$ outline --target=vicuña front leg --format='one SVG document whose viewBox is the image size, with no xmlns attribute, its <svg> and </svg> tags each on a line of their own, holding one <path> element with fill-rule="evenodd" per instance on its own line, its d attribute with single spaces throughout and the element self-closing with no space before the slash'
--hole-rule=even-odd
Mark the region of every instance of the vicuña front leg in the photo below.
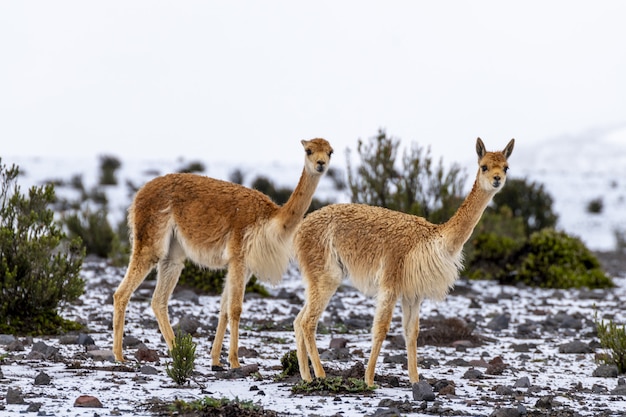
<svg viewBox="0 0 626 417">
<path fill-rule="evenodd" d="M 419 334 L 420 309 L 421 301 L 420 299 L 410 299 L 402 298 L 402 310 L 403 314 L 402 321 L 407 352 L 407 364 L 410 382 L 413 383 L 419 382 L 419 376 L 417 364 L 417 341 Z"/>
<path fill-rule="evenodd" d="M 378 299 L 372 329 L 372 348 L 365 374 L 365 381 L 368 386 L 374 386 L 374 380 L 376 363 L 384 340 L 389 330 L 393 312 L 397 299 L 396 295 L 390 292 L 382 290 L 378 295 Z"/>
</svg>

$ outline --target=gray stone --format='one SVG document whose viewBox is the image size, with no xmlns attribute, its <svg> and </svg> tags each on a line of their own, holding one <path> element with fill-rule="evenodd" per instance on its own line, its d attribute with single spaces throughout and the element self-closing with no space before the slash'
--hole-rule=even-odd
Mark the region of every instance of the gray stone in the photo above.
<svg viewBox="0 0 626 417">
<path fill-rule="evenodd" d="M 140 373 L 148 375 L 154 375 L 158 374 L 158 370 L 155 368 L 151 366 L 147 365 L 144 365 L 140 367 Z"/>
<path fill-rule="evenodd" d="M 510 319 L 510 314 L 506 313 L 494 317 L 487 325 L 486 327 L 492 330 L 496 331 L 500 331 L 508 328 L 509 327 Z"/>
<path fill-rule="evenodd" d="M 50 385 L 51 381 L 51 377 L 47 374 L 45 372 L 41 371 L 35 378 L 34 383 L 36 385 Z"/>
<path fill-rule="evenodd" d="M 113 353 L 112 350 L 103 350 L 97 349 L 95 350 L 91 350 L 87 352 L 87 355 L 96 361 L 102 361 L 115 362 L 115 358 Z"/>
<path fill-rule="evenodd" d="M 7 345 L 15 341 L 16 339 L 13 335 L 1 334 L 0 335 L 0 345 Z"/>
<path fill-rule="evenodd" d="M 499 408 L 493 411 L 490 415 L 490 417 L 520 417 L 521 415 L 520 411 L 516 408 L 508 407 L 504 407 L 506 408 Z"/>
<path fill-rule="evenodd" d="M 531 383 L 529 378 L 525 376 L 520 378 L 515 382 L 514 387 L 519 388 L 527 388 L 531 386 Z"/>
<path fill-rule="evenodd" d="M 412 385 L 413 399 L 417 401 L 431 401 L 435 399 L 435 394 L 432 388 L 428 382 L 424 381 L 420 381 Z"/>
<path fill-rule="evenodd" d="M 599 365 L 593 372 L 592 376 L 595 377 L 615 378 L 617 377 L 619 373 L 618 369 L 616 365 Z"/>
<path fill-rule="evenodd" d="M 9 387 L 6 395 L 5 400 L 7 404 L 25 404 L 24 397 L 20 388 L 13 388 Z"/>
<path fill-rule="evenodd" d="M 471 379 L 469 380 L 479 379 L 483 378 L 483 374 L 481 371 L 474 368 L 470 368 L 472 369 L 467 370 L 463 376 L 464 379 Z"/>
<path fill-rule="evenodd" d="M 592 353 L 593 351 L 589 345 L 579 340 L 576 340 L 571 342 L 563 344 L 559 346 L 559 353 L 570 354 L 579 354 Z"/>
</svg>

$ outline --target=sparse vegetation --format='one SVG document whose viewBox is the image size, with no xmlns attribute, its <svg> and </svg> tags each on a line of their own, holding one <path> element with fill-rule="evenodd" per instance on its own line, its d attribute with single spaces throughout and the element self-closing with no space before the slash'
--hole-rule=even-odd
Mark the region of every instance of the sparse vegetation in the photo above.
<svg viewBox="0 0 626 417">
<path fill-rule="evenodd" d="M 195 352 L 196 348 L 196 343 L 193 342 L 191 334 L 182 335 L 180 331 L 176 334 L 174 346 L 170 352 L 172 358 L 172 362 L 166 365 L 166 374 L 178 385 L 183 385 L 189 381 L 193 373 L 195 360 L 196 356 Z"/>
<path fill-rule="evenodd" d="M 604 203 L 602 198 L 598 196 L 598 198 L 593 199 L 587 203 L 587 212 L 591 214 L 601 214 L 604 208 Z"/>
<path fill-rule="evenodd" d="M 8 168 L 0 162 L 0 289 L 0 333 L 21 334 L 53 334 L 63 331 L 81 328 L 78 324 L 64 319 L 58 314 L 65 304 L 76 300 L 84 292 L 84 283 L 79 274 L 84 256 L 80 239 L 69 240 L 54 220 L 54 213 L 49 207 L 55 199 L 54 186 L 30 187 L 27 195 L 22 194 L 16 179 L 19 174 L 19 168 L 15 166 Z"/>
<path fill-rule="evenodd" d="M 620 374 L 626 373 L 626 326 L 618 324 L 609 319 L 607 323 L 603 320 L 599 321 L 596 312 L 595 322 L 599 339 L 603 348 L 608 350 L 608 354 L 600 357 L 601 360 L 607 364 L 616 365 Z"/>
<path fill-rule="evenodd" d="M 108 155 L 104 155 L 100 157 L 100 178 L 99 185 L 117 185 L 118 181 L 116 176 L 116 172 L 121 166 L 120 160 L 116 157 Z"/>
<path fill-rule="evenodd" d="M 441 159 L 438 164 L 433 161 L 430 150 L 413 143 L 409 149 L 403 152 L 401 162 L 396 161 L 401 140 L 388 136 L 382 128 L 376 136 L 371 138 L 368 142 L 358 141 L 357 151 L 360 162 L 353 170 L 348 156 L 348 187 L 352 202 L 380 206 L 423 217 L 434 223 L 440 223 L 448 219 L 460 205 L 463 199 L 462 192 L 466 177 L 459 165 L 453 164 L 446 172 Z"/>
<path fill-rule="evenodd" d="M 240 401 L 237 397 L 233 400 L 222 398 L 218 399 L 210 397 L 205 397 L 188 403 L 183 400 L 175 400 L 169 408 L 169 412 L 173 415 L 184 416 L 223 417 L 221 416 L 254 417 L 259 416 L 274 417 L 278 415 L 276 412 L 269 410 L 264 410 L 263 407 L 256 405 L 251 401 Z"/>
<path fill-rule="evenodd" d="M 375 390 L 376 386 L 368 387 L 363 378 L 347 378 L 340 376 L 334 376 L 336 377 L 316 378 L 309 382 L 305 381 L 301 381 L 292 387 L 292 392 L 299 394 L 319 395 L 320 393 L 345 394 L 350 394 L 367 393 Z"/>
</svg>

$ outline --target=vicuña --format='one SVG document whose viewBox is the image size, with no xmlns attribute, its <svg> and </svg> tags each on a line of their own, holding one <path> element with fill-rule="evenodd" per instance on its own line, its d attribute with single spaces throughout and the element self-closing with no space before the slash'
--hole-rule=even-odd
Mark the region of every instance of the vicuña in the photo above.
<svg viewBox="0 0 626 417">
<path fill-rule="evenodd" d="M 301 142 L 305 150 L 305 165 L 298 184 L 287 202 L 282 206 L 278 206 L 262 193 L 237 184 L 192 174 L 171 174 L 156 178 L 145 184 L 137 193 L 128 213 L 128 223 L 131 230 L 132 252 L 127 272 L 114 295 L 113 334 L 113 352 L 118 361 L 124 361 L 122 346 L 126 307 L 132 294 L 153 268 L 157 267 L 157 280 L 151 304 L 161 332 L 170 350 L 173 346 L 175 336 L 168 316 L 167 305 L 187 258 L 198 265 L 213 269 L 228 268 L 221 300 L 218 325 L 211 351 L 212 364 L 218 367 L 227 324 L 230 330 L 229 363 L 232 368 L 239 368 L 238 351 L 238 331 L 246 283 L 253 274 L 259 279 L 274 284 L 279 283 L 293 253 L 293 237 L 299 224 L 309 207 L 320 178 L 327 169 L 333 149 L 326 140 L 319 138 Z"/>
<path fill-rule="evenodd" d="M 419 330 L 419 313 L 421 302 L 426 298 L 442 300 L 457 280 L 462 263 L 462 249 L 492 198 L 504 186 L 509 159 L 514 147 L 514 139 L 501 152 L 487 152 L 482 141 L 479 137 L 476 143 L 479 169 L 471 191 L 455 214 L 444 224 L 431 224 L 423 218 L 383 208 L 359 204 L 339 204 L 327 206 L 308 215 L 301 224 L 295 238 L 296 255 L 306 288 L 305 304 L 294 323 L 300 373 L 303 380 L 310 381 L 311 377 L 308 361 L 310 357 L 316 378 L 325 376 L 316 345 L 315 335 L 319 318 L 344 278 L 349 277 L 355 287 L 365 294 L 377 298 L 372 330 L 372 347 L 365 374 L 365 381 L 369 387 L 374 385 L 375 365 L 383 342 L 389 329 L 397 299 L 401 300 L 403 330 L 407 348 L 409 380 L 413 383 L 418 382 L 417 355 L 417 342 Z"/>
</svg>

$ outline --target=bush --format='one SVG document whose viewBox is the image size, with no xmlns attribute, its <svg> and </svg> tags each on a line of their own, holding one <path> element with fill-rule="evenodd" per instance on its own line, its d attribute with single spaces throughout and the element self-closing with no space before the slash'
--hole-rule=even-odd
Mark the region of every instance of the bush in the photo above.
<svg viewBox="0 0 626 417">
<path fill-rule="evenodd" d="M 348 157 L 348 186 L 352 202 L 386 207 L 391 209 L 424 217 L 435 224 L 448 220 L 452 216 L 463 200 L 462 191 L 466 176 L 462 172 L 459 166 L 455 164 L 446 172 L 440 159 L 438 164 L 433 162 L 429 148 L 425 150 L 414 142 L 409 149 L 403 152 L 401 162 L 396 162 L 400 141 L 386 135 L 385 130 L 379 130 L 378 135 L 370 139 L 368 143 L 358 140 L 357 151 L 361 163 L 353 171 Z"/>
<path fill-rule="evenodd" d="M 68 230 L 70 237 L 79 237 L 82 241 L 86 249 L 87 254 L 93 254 L 102 258 L 106 258 L 113 255 L 113 248 L 119 249 L 119 238 L 108 221 L 107 216 L 107 211 L 103 208 L 94 212 L 88 209 L 69 215 L 64 218 L 64 222 Z"/>
<path fill-rule="evenodd" d="M 197 265 L 192 262 L 187 260 L 179 278 L 179 284 L 192 287 L 204 293 L 211 294 L 221 294 L 223 290 L 223 286 L 227 270 L 214 270 L 205 268 Z M 265 296 L 269 296 L 268 291 L 258 281 L 254 275 L 248 282 L 246 286 L 246 293 L 256 293 Z"/>
<path fill-rule="evenodd" d="M 596 324 L 598 336 L 602 347 L 609 350 L 609 355 L 600 357 L 606 364 L 615 364 L 617 367 L 620 374 L 626 373 L 626 326 L 623 325 L 619 326 L 611 320 L 606 323 L 598 320 L 596 314 Z"/>
<path fill-rule="evenodd" d="M 121 167 L 121 163 L 119 159 L 113 156 L 104 155 L 100 157 L 100 185 L 117 185 L 116 171 Z"/>
<path fill-rule="evenodd" d="M 193 373 L 196 354 L 195 356 L 196 344 L 192 340 L 192 336 L 188 334 L 183 336 L 180 332 L 176 334 L 174 346 L 170 352 L 172 359 L 171 368 L 169 362 L 166 366 L 166 372 L 169 377 L 172 378 L 177 385 L 183 385 L 188 382 Z"/>
<path fill-rule="evenodd" d="M 0 161 L 0 333 L 39 334 L 49 334 L 81 327 L 76 324 L 63 319 L 56 311 L 65 304 L 76 300 L 84 292 L 84 282 L 79 275 L 84 255 L 79 238 L 68 241 L 66 236 L 54 221 L 54 212 L 47 207 L 55 200 L 53 185 L 29 188 L 28 196 L 22 195 L 16 179 L 20 171 L 15 165 L 8 169 Z"/>
<path fill-rule="evenodd" d="M 558 217 L 553 211 L 552 207 L 553 203 L 553 199 L 545 190 L 543 184 L 539 184 L 523 179 L 519 179 L 509 178 L 502 190 L 494 196 L 493 206 L 497 212 L 503 207 L 508 207 L 512 212 L 514 218 L 523 219 L 525 230 L 525 235 L 528 237 L 533 233 L 541 230 L 545 228 L 555 228 Z"/>
<path fill-rule="evenodd" d="M 544 229 L 532 234 L 526 243 L 513 255 L 509 259 L 508 274 L 501 274 L 500 283 L 515 283 L 520 282 L 533 286 L 548 288 L 606 288 L 614 286 L 613 282 L 603 271 L 598 260 L 585 246 L 579 239 L 553 229 Z"/>
<path fill-rule="evenodd" d="M 598 214 L 602 213 L 604 206 L 603 200 L 600 196 L 588 202 L 587 207 L 587 212 L 591 214 Z"/>
</svg>

